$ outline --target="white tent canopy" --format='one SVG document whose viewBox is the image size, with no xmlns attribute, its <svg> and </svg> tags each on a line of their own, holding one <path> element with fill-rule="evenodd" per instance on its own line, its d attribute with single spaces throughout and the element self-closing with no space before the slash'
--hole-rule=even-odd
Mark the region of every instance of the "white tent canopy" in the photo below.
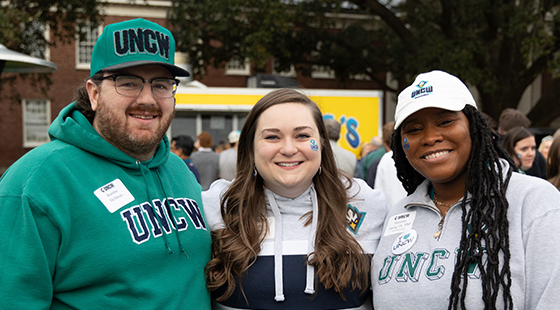
<svg viewBox="0 0 560 310">
<path fill-rule="evenodd" d="M 42 59 L 30 56 L 8 49 L 4 45 L 0 44 L 0 73 L 4 72 L 27 73 L 47 73 L 52 72 L 57 70 L 57 66 L 53 63 Z"/>
</svg>

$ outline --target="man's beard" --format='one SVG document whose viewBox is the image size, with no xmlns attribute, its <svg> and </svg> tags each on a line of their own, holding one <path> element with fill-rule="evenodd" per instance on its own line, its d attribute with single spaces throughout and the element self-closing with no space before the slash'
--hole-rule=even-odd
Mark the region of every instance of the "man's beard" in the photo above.
<svg viewBox="0 0 560 310">
<path fill-rule="evenodd" d="M 101 103 L 98 107 L 95 117 L 97 124 L 97 129 L 102 137 L 111 144 L 132 157 L 138 159 L 153 153 L 165 135 L 166 132 L 169 127 L 173 117 L 173 113 L 166 119 L 162 119 L 163 121 L 155 131 L 137 129 L 131 132 L 131 129 L 126 127 L 129 122 L 121 122 L 111 109 L 106 108 L 106 103 Z M 144 112 L 156 113 L 158 117 L 163 118 L 161 109 L 157 106 L 135 105 L 130 107 L 126 111 L 125 115 L 134 114 L 140 114 Z"/>
</svg>

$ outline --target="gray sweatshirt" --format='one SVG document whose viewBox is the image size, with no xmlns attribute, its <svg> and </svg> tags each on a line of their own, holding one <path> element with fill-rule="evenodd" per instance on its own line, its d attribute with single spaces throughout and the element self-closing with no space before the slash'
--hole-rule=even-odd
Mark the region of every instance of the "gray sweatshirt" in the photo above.
<svg viewBox="0 0 560 310">
<path fill-rule="evenodd" d="M 462 213 L 460 202 L 453 205 L 447 213 L 439 238 L 436 238 L 440 221 L 442 216 L 430 198 L 428 190 L 431 184 L 426 180 L 418 187 L 414 193 L 396 203 L 391 209 L 383 229 L 383 234 L 373 260 L 372 275 L 374 308 L 378 310 L 389 309 L 447 309 L 451 288 L 451 283 L 462 226 L 461 219 Z M 556 309 L 560 304 L 560 192 L 547 181 L 513 172 L 506 194 L 509 205 L 508 209 L 511 282 L 511 294 L 515 309 Z M 468 287 L 465 301 L 468 309 L 483 309 L 481 280 L 479 267 L 474 265 L 469 274 Z M 496 309 L 503 309 L 503 299 L 501 293 L 497 300 Z M 507 163 L 503 160 L 502 165 L 507 168 Z"/>
<path fill-rule="evenodd" d="M 343 300 L 333 289 L 325 290 L 321 283 L 315 283 L 315 269 L 306 263 L 306 256 L 314 251 L 317 222 L 304 226 L 307 217 L 301 217 L 308 212 L 317 212 L 317 199 L 315 190 L 313 185 L 301 195 L 293 199 L 280 196 L 265 188 L 266 201 L 268 214 L 269 230 L 256 260 L 243 277 L 243 289 L 249 303 L 247 304 L 238 286 L 231 297 L 219 304 L 215 301 L 213 309 L 245 309 L 249 308 L 266 309 L 372 309 L 370 292 L 363 294 L 358 290 L 346 290 L 344 294 L 347 300 Z M 356 238 L 366 253 L 374 254 L 380 236 L 383 223 L 389 207 L 383 194 L 379 191 L 374 191 L 362 180 L 356 179 L 349 191 L 350 200 L 347 206 L 347 230 L 349 238 Z M 219 200 L 232 182 L 219 180 L 212 184 L 209 190 L 202 193 L 206 219 L 212 231 L 222 228 L 224 224 L 220 213 Z M 312 297 L 316 290 L 316 296 Z"/>
</svg>

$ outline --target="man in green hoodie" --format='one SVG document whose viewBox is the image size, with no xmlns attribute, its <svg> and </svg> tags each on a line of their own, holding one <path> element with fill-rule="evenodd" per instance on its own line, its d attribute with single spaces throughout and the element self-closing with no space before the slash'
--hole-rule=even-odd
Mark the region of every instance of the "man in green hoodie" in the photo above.
<svg viewBox="0 0 560 310">
<path fill-rule="evenodd" d="M 62 110 L 48 130 L 52 141 L 29 152 L 8 169 L 0 180 L 0 226 L 3 235 L 0 239 L 0 309 L 210 309 L 210 298 L 205 285 L 204 266 L 210 258 L 210 236 L 202 208 L 201 189 L 194 176 L 180 158 L 170 153 L 170 143 L 165 135 L 174 114 L 175 104 L 174 96 L 178 83 L 175 76 L 189 76 L 188 72 L 174 65 L 175 43 L 170 31 L 156 24 L 140 18 L 106 26 L 93 49 L 90 78 L 76 93 L 75 101 Z"/>
</svg>

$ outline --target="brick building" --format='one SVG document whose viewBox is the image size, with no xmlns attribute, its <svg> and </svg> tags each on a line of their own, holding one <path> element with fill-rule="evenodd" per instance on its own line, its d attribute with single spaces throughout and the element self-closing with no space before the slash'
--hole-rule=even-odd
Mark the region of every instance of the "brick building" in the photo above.
<svg viewBox="0 0 560 310">
<path fill-rule="evenodd" d="M 82 84 L 89 76 L 89 59 L 95 40 L 106 24 L 141 17 L 171 28 L 166 18 L 171 5 L 170 1 L 149 0 L 132 4 L 126 1 L 108 0 L 102 11 L 104 24 L 95 31 L 89 32 L 85 41 L 75 41 L 69 44 L 59 42 L 46 53 L 46 58 L 57 65 L 58 70 L 51 75 L 52 84 L 45 95 L 39 91 L 39 86 L 30 85 L 27 79 L 17 75 L 15 85 L 4 85 L 0 102 L 0 131 L 2 135 L 0 139 L 0 174 L 19 158 L 34 147 L 49 141 L 47 133 L 48 127 L 62 108 L 71 102 L 74 90 Z M 209 87 L 247 87 L 249 79 L 253 74 L 250 64 L 242 64 L 231 62 L 224 68 L 208 68 L 206 75 L 197 81 Z M 340 89 L 340 82 L 329 72 L 317 68 L 310 77 L 304 77 L 294 73 L 284 74 L 297 81 L 300 86 L 309 89 Z M 350 81 L 343 86 L 348 89 L 379 89 L 375 83 L 366 79 Z M 184 117 L 198 120 L 215 116 L 215 113 L 193 111 Z M 188 63 L 183 54 L 177 53 L 176 64 L 189 68 Z M 224 137 L 231 130 L 241 126 L 241 122 L 234 122 L 221 133 Z M 196 131 L 205 130 L 205 123 L 193 127 Z M 16 101 L 10 98 L 17 93 L 21 99 Z M 2 78 L 8 77 L 14 73 L 3 73 Z M 268 64 L 268 72 L 272 73 L 272 64 Z M 192 137 L 199 132 L 189 132 Z M 222 138 L 217 136 L 216 143 Z M 183 79 L 182 84 L 189 82 Z"/>
</svg>

